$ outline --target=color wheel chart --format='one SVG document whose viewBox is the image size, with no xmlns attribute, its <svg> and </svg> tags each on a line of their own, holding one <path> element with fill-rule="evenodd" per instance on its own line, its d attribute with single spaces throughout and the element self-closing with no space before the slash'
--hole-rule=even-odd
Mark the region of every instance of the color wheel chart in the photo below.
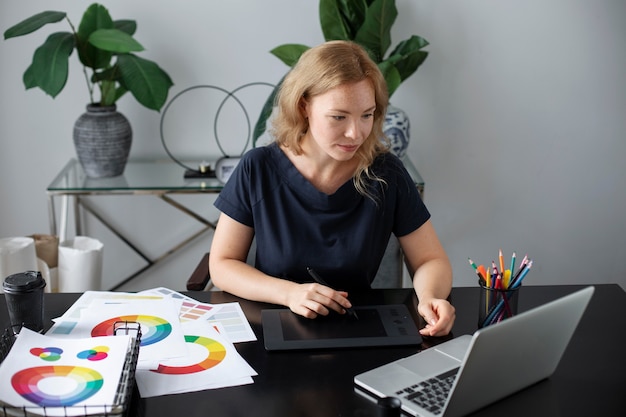
<svg viewBox="0 0 626 417">
<path fill-rule="evenodd" d="M 226 356 L 226 348 L 218 341 L 206 337 L 200 336 L 185 335 L 185 342 L 200 345 L 206 348 L 208 354 L 205 359 L 193 365 L 181 366 L 171 366 L 159 364 L 158 368 L 151 371 L 162 374 L 179 375 L 197 373 L 211 368 L 219 364 Z"/>
<path fill-rule="evenodd" d="M 136 322 L 140 324 L 142 333 L 141 346 L 147 346 L 158 342 L 169 336 L 172 331 L 172 325 L 167 321 L 159 317 L 148 315 L 123 315 L 125 316 L 114 317 L 100 323 L 93 328 L 91 332 L 91 337 L 104 336 L 111 336 L 114 332 L 114 326 L 116 322 Z"/>
<path fill-rule="evenodd" d="M 89 398 L 98 392 L 103 386 L 103 376 L 93 369 L 76 366 L 41 366 L 22 370 L 13 375 L 11 383 L 16 392 L 25 399 L 40 406 L 49 406 L 54 407 L 71 406 Z M 61 383 L 63 378 L 69 378 L 71 383 Z M 63 388 L 72 387 L 68 390 Z"/>
</svg>

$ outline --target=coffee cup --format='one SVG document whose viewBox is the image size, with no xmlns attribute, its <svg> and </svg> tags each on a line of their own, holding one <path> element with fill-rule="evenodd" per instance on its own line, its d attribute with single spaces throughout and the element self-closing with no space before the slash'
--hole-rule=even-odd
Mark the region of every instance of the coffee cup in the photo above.
<svg viewBox="0 0 626 417">
<path fill-rule="evenodd" d="M 44 327 L 43 323 L 44 319 L 43 296 L 46 283 L 40 272 L 36 271 L 28 271 L 11 275 L 5 278 L 3 284 L 3 289 L 7 306 L 12 329 L 15 334 L 19 333 L 22 327 L 26 327 L 34 331 L 42 333 Z"/>
</svg>

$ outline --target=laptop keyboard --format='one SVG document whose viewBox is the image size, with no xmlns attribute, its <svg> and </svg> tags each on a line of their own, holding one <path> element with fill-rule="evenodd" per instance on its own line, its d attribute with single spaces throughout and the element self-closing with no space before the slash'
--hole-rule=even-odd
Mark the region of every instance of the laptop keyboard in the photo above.
<svg viewBox="0 0 626 417">
<path fill-rule="evenodd" d="M 459 368 L 456 368 L 414 385 L 408 387 L 404 389 L 397 391 L 396 395 L 405 399 L 434 414 L 441 414 L 444 405 L 454 381 L 458 372 Z"/>
</svg>

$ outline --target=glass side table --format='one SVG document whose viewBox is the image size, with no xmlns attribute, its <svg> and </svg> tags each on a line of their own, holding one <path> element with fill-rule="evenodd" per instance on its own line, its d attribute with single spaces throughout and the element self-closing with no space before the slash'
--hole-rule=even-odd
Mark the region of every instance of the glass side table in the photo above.
<svg viewBox="0 0 626 417">
<path fill-rule="evenodd" d="M 80 211 L 84 210 L 93 216 L 146 262 L 146 265 L 122 280 L 109 290 L 115 290 L 127 283 L 137 276 L 179 250 L 208 230 L 214 229 L 216 224 L 168 196 L 174 194 L 198 194 L 209 193 L 218 194 L 223 189 L 223 184 L 215 178 L 184 178 L 184 168 L 170 160 L 158 161 L 129 161 L 122 176 L 97 179 L 87 177 L 77 159 L 71 159 L 50 184 L 47 189 L 49 222 L 51 235 L 59 235 L 59 240 L 64 242 L 67 238 L 68 221 L 70 206 L 74 209 L 74 228 L 76 236 L 83 234 Z M 153 259 L 143 252 L 125 235 L 104 219 L 104 218 L 83 196 L 106 196 L 109 195 L 152 195 L 179 210 L 202 224 L 202 228 L 191 236 L 179 242 L 163 254 Z M 424 182 L 421 176 L 408 157 L 404 156 L 402 160 L 423 198 Z M 60 224 L 57 226 L 57 199 L 61 200 Z"/>
</svg>

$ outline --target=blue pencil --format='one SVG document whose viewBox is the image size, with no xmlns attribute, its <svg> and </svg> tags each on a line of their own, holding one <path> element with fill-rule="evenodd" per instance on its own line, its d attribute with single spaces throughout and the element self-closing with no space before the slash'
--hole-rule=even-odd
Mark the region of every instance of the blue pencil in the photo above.
<svg viewBox="0 0 626 417">
<path fill-rule="evenodd" d="M 513 278 L 514 270 L 516 259 L 516 254 L 514 251 L 511 258 L 510 272 L 511 276 L 511 278 Z"/>
<path fill-rule="evenodd" d="M 504 306 L 504 299 L 501 299 L 495 307 L 491 311 L 484 320 L 483 325 L 491 324 L 495 322 L 496 317 L 497 317 Z M 510 284 L 510 289 L 514 289 L 518 288 L 532 266 L 533 261 L 531 259 L 527 264 L 525 268 L 520 273 L 515 281 Z M 510 299 L 513 294 L 512 292 L 510 296 L 504 295 Z"/>
</svg>

